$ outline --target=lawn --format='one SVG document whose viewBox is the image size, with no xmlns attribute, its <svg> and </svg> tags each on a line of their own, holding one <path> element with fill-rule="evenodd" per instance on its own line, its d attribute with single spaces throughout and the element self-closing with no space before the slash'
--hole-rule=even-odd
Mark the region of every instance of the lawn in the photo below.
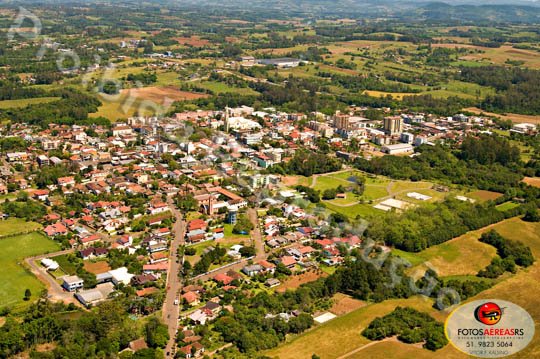
<svg viewBox="0 0 540 359">
<path fill-rule="evenodd" d="M 515 208 L 519 206 L 519 204 L 514 202 L 509 201 L 496 206 L 496 209 L 500 211 L 504 211 L 509 210 Z"/>
<path fill-rule="evenodd" d="M 42 227 L 39 223 L 33 222 L 28 222 L 22 219 L 16 218 L 11 218 L 0 221 L 0 237 L 3 236 L 16 234 L 26 232 L 34 231 L 39 229 Z"/>
<path fill-rule="evenodd" d="M 366 178 L 365 190 L 361 198 L 366 201 L 375 200 L 389 195 L 386 188 L 391 181 L 383 177 L 371 178 L 367 178 L 364 173 L 357 171 L 348 171 L 340 173 L 330 174 L 316 177 L 314 189 L 318 190 L 322 192 L 328 189 L 336 188 L 340 185 L 347 188 L 353 184 L 349 179 L 355 176 Z M 347 193 L 347 199 L 337 199 L 330 201 L 331 204 L 339 206 L 348 205 L 356 202 L 359 200 L 351 193 Z"/>
<path fill-rule="evenodd" d="M 347 187 L 353 183 L 349 180 L 353 177 L 363 177 L 365 180 L 365 189 L 362 196 L 357 197 L 351 193 L 346 193 L 346 198 L 342 199 L 336 199 L 324 202 L 328 209 L 345 215 L 354 220 L 357 216 L 364 217 L 383 214 L 380 210 L 374 209 L 373 205 L 384 198 L 391 197 L 415 204 L 420 205 L 427 202 L 431 202 L 443 200 L 448 194 L 439 192 L 432 189 L 433 183 L 424 181 L 418 182 L 399 180 L 392 180 L 383 176 L 373 176 L 357 170 L 349 170 L 336 173 L 330 173 L 323 175 L 308 178 L 308 180 L 315 181 L 315 185 L 311 187 L 321 192 L 327 189 L 338 187 L 340 185 Z M 433 198 L 427 201 L 417 200 L 407 197 L 408 192 L 416 192 L 430 196 Z M 492 195 L 495 192 L 487 192 Z"/>
<path fill-rule="evenodd" d="M 27 288 L 32 292 L 32 301 L 38 297 L 43 286 L 39 280 L 35 277 L 22 265 L 24 258 L 42 254 L 59 250 L 60 246 L 55 242 L 40 234 L 34 233 L 0 239 L 1 266 L 2 270 L 0 273 L 0 305 L 5 306 L 18 306 L 24 304 L 23 299 L 24 293 Z"/>
<path fill-rule="evenodd" d="M 388 196 L 389 194 L 386 188 L 386 186 L 376 185 L 366 184 L 365 187 L 364 193 L 362 194 L 362 198 L 368 201 L 371 200 L 375 200 L 384 197 Z"/>
<path fill-rule="evenodd" d="M 358 202 L 359 198 L 354 193 L 350 192 L 346 192 L 345 194 L 345 198 L 338 198 L 331 200 L 328 201 L 328 202 L 339 206 L 350 205 Z"/>
<path fill-rule="evenodd" d="M 428 189 L 432 188 L 433 184 L 429 182 L 421 182 L 401 181 L 393 181 L 391 185 L 390 186 L 390 192 L 394 194 L 399 193 L 404 193 L 416 191 L 420 189 Z"/>
<path fill-rule="evenodd" d="M 77 270 L 76 266 L 71 263 L 68 259 L 70 255 L 68 254 L 63 254 L 65 255 L 60 255 L 53 258 L 52 259 L 56 261 L 64 272 L 70 275 L 75 275 Z"/>
<path fill-rule="evenodd" d="M 60 99 L 59 97 L 43 97 L 39 98 L 18 99 L 14 100 L 4 100 L 0 101 L 0 109 L 4 109 L 21 108 L 25 107 L 29 105 L 46 103 L 54 101 Z"/>
<path fill-rule="evenodd" d="M 477 190 L 479 191 L 474 191 L 466 194 L 465 196 L 479 201 L 482 202 L 486 202 L 490 200 L 494 200 L 502 196 L 503 196 L 503 194 L 495 192 L 483 190 Z"/>
<path fill-rule="evenodd" d="M 346 187 L 351 185 L 351 182 L 348 181 L 343 179 L 340 179 L 336 177 L 325 175 L 327 176 L 321 176 L 317 177 L 315 181 L 315 185 L 313 188 L 322 192 L 328 189 L 331 189 L 336 188 L 340 185 Z"/>
<path fill-rule="evenodd" d="M 223 225 L 225 239 L 240 238 L 244 239 L 249 238 L 250 235 L 248 234 L 237 234 L 233 233 L 233 231 L 234 225 L 226 223 L 226 224 Z"/>
<path fill-rule="evenodd" d="M 250 88 L 245 88 L 233 87 L 221 82 L 211 81 L 204 81 L 196 84 L 201 87 L 211 91 L 215 94 L 230 93 L 234 93 L 242 95 L 257 95 L 260 94 Z"/>
</svg>

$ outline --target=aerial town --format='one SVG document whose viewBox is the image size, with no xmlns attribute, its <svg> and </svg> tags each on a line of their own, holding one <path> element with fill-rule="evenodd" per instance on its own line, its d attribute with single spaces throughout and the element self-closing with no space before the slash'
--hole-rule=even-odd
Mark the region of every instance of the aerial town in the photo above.
<svg viewBox="0 0 540 359">
<path fill-rule="evenodd" d="M 396 0 L 194 1 L 82 0 L 9 0 L 0 3 L 0 358 L 43 359 L 411 359 L 490 357 L 537 358 L 540 351 L 540 260 L 540 6 L 533 1 L 467 0 L 437 3 Z"/>
<path fill-rule="evenodd" d="M 0 192 L 16 203 L 32 200 L 41 205 L 12 209 L 44 223 L 42 233 L 62 244 L 62 251 L 35 257 L 31 271 L 49 284 L 48 297 L 88 308 L 115 297 L 120 292 L 130 294 L 130 314 L 141 315 L 163 310 L 164 320 L 177 338 L 174 349 L 194 358 L 216 348 L 197 328 L 217 319 L 224 308 L 232 309 L 229 296 L 236 291 L 281 291 L 332 273 L 352 251 L 362 246 L 362 234 L 335 225 L 337 218 L 325 216 L 324 208 L 311 206 L 309 188 L 298 186 L 294 177 L 267 170 L 275 166 L 290 161 L 298 151 L 328 148 L 327 153 L 340 161 L 335 173 L 345 174 L 339 186 L 322 191 L 325 200 L 360 198 L 351 193 L 364 185 L 356 177 L 361 173 L 351 165 L 356 157 L 415 156 L 414 147 L 447 141 L 458 142 L 470 134 L 490 134 L 494 122 L 487 117 L 458 115 L 444 118 L 427 114 L 404 114 L 384 117 L 382 121 L 366 119 L 358 114 L 366 109 L 351 107 L 349 112 L 327 116 L 321 113 L 284 113 L 271 108 L 258 109 L 243 106 L 220 111 L 195 111 L 176 113 L 170 117 L 134 117 L 110 127 L 50 124 L 46 129 L 21 123 L 2 128 L 3 137 L 13 139 L 14 151 L 6 151 L 2 159 Z M 433 198 L 412 189 L 403 196 L 384 196 L 369 200 L 369 206 L 378 211 L 405 211 Z M 538 130 L 534 124 L 515 124 L 509 131 L 526 136 L 535 136 Z M 319 311 L 311 320 L 322 323 L 335 317 L 332 313 Z M 286 321 L 299 316 L 301 311 L 278 313 Z M 448 187 L 432 185 L 431 192 L 449 192 Z M 459 200 L 475 202 L 473 198 L 455 194 Z M 129 346 L 147 345 L 140 340 L 131 342 Z M 7 220 L 12 213 L 6 212 L 2 216 Z M 389 247 L 379 246 L 382 251 L 390 251 Z"/>
</svg>

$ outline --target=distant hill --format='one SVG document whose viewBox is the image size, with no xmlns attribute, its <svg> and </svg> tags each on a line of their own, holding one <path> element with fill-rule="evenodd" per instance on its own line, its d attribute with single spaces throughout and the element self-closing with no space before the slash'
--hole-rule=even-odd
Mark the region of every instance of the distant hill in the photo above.
<svg viewBox="0 0 540 359">
<path fill-rule="evenodd" d="M 540 22 L 540 7 L 536 6 L 500 4 L 486 5 L 450 5 L 446 3 L 428 3 L 417 8 L 414 15 L 429 20 L 452 20 L 475 21 L 512 22 L 535 23 Z M 406 13 L 401 15 L 407 17 Z"/>
<path fill-rule="evenodd" d="M 422 20 L 448 22 L 448 21 L 470 23 L 476 21 L 498 23 L 540 23 L 540 0 L 448 0 L 437 2 L 430 0 L 89 0 L 4 0 L 5 4 L 25 4 L 38 3 L 42 4 L 81 3 L 95 3 L 103 4 L 108 2 L 120 5 L 133 6 L 166 4 L 172 8 L 195 10 L 199 9 L 205 13 L 251 19 L 272 17 L 277 18 L 303 17 L 320 18 L 354 18 L 358 19 L 381 18 L 394 18 L 415 21 Z"/>
<path fill-rule="evenodd" d="M 454 20 L 467 22 L 476 21 L 533 23 L 540 23 L 540 1 L 535 0 L 450 0 L 443 2 L 400 0 L 279 0 L 275 1 L 261 0 L 170 0 L 169 2 L 178 6 L 190 4 L 192 6 L 217 6 L 222 9 L 237 9 L 243 12 L 251 10 L 268 13 L 273 11 L 277 14 L 286 15 L 306 15 L 318 17 L 325 17 L 329 16 L 340 17 L 370 18 L 379 17 L 392 17 L 416 20 L 421 19 L 436 21 Z"/>
</svg>

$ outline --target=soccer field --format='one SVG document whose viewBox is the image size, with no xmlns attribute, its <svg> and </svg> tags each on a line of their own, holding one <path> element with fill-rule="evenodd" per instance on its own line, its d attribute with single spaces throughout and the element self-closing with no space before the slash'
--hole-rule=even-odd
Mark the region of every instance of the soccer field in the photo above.
<svg viewBox="0 0 540 359">
<path fill-rule="evenodd" d="M 37 297 L 43 287 L 41 283 L 36 277 L 23 267 L 24 258 L 50 252 L 59 250 L 60 246 L 55 242 L 36 232 L 28 234 L 0 239 L 0 251 L 1 255 L 0 263 L 2 270 L 0 273 L 0 304 L 3 306 L 17 306 L 25 302 L 23 300 L 25 290 L 30 289 L 33 300 Z"/>
</svg>

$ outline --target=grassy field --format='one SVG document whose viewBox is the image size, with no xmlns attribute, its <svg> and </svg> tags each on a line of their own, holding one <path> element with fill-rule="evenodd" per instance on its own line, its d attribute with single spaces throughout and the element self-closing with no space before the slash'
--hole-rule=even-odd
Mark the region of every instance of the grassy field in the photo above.
<svg viewBox="0 0 540 359">
<path fill-rule="evenodd" d="M 407 193 L 412 192 L 417 192 L 433 197 L 426 202 L 441 201 L 449 194 L 438 192 L 432 189 L 433 183 L 424 181 L 420 182 L 416 182 L 401 180 L 392 180 L 383 176 L 372 176 L 360 171 L 354 170 L 349 170 L 336 173 L 331 173 L 309 178 L 303 178 L 303 182 L 311 185 L 311 187 L 321 192 L 327 189 L 335 188 L 339 186 L 348 187 L 352 185 L 351 179 L 354 177 L 361 177 L 365 179 L 365 188 L 362 196 L 357 196 L 350 192 L 346 192 L 346 198 L 330 200 L 324 202 L 328 209 L 345 215 L 353 219 L 358 216 L 365 217 L 372 215 L 379 215 L 383 212 L 374 208 L 373 205 L 386 198 L 392 197 L 415 204 L 420 205 L 426 201 L 417 200 L 407 197 Z M 288 183 L 293 183 L 292 180 Z"/>
<path fill-rule="evenodd" d="M 485 202 L 490 200 L 494 200 L 502 196 L 503 196 L 503 194 L 495 192 L 488 191 L 482 190 L 478 190 L 466 194 L 465 196 L 469 198 L 474 199 L 481 202 Z"/>
<path fill-rule="evenodd" d="M 0 221 L 0 237 L 3 236 L 16 234 L 24 232 L 34 231 L 39 229 L 42 227 L 40 224 L 33 222 L 26 222 L 25 220 L 17 218 L 11 218 L 4 220 Z"/>
<path fill-rule="evenodd" d="M 342 356 L 349 358 L 404 358 L 417 358 L 421 359 L 438 358 L 463 359 L 467 357 L 449 344 L 435 353 L 413 345 L 408 345 L 397 341 L 371 342 L 359 334 L 374 318 L 387 314 L 397 306 L 409 306 L 428 313 L 440 321 L 444 321 L 448 313 L 436 311 L 431 306 L 433 300 L 420 297 L 414 297 L 409 299 L 387 300 L 381 303 L 372 304 L 337 318 L 301 335 L 292 337 L 282 346 L 264 353 L 273 358 L 285 359 L 289 358 L 308 359 L 315 353 L 323 359 L 338 358 Z M 508 358 L 533 358 L 540 357 L 540 297 L 532 294 L 540 292 L 540 264 L 538 260 L 540 256 L 540 223 L 524 222 L 517 218 L 513 218 L 489 227 L 496 230 L 508 239 L 519 240 L 530 246 L 537 260 L 534 265 L 524 270 L 519 270 L 516 275 L 510 276 L 496 284 L 491 288 L 468 300 L 495 298 L 512 301 L 526 309 L 536 321 L 536 333 L 532 343 L 523 351 Z M 474 250 L 475 243 L 482 232 L 489 229 L 485 228 L 457 238 L 452 241 L 416 254 L 406 254 L 412 257 L 419 257 L 433 262 L 438 258 L 440 263 L 446 261 L 444 275 L 463 274 L 480 265 L 470 263 L 485 259 L 489 262 L 485 255 Z M 491 252 L 494 256 L 494 249 L 482 244 L 489 258 Z"/>
<path fill-rule="evenodd" d="M 536 115 L 525 115 L 508 113 L 502 114 L 492 113 L 484 111 L 478 108 L 470 107 L 472 108 L 466 108 L 463 110 L 470 112 L 478 114 L 482 114 L 484 115 L 498 117 L 504 120 L 510 120 L 515 123 L 531 123 L 540 124 L 540 116 Z"/>
<path fill-rule="evenodd" d="M 59 99 L 59 97 L 43 97 L 39 98 L 18 99 L 14 100 L 4 100 L 0 101 L 0 109 L 4 109 L 21 108 L 25 107 L 29 105 L 46 103 L 54 101 Z"/>
<path fill-rule="evenodd" d="M 374 208 L 372 204 L 358 204 L 351 206 L 344 207 L 333 204 L 329 201 L 324 201 L 327 208 L 335 212 L 343 214 L 348 217 L 354 219 L 358 216 L 362 217 L 366 217 L 383 213 L 383 212 Z"/>
<path fill-rule="evenodd" d="M 496 209 L 500 211 L 504 211 L 515 208 L 519 206 L 519 204 L 514 202 L 506 202 L 496 206 Z"/>
<path fill-rule="evenodd" d="M 258 93 L 250 88 L 246 88 L 232 87 L 226 84 L 221 82 L 209 81 L 204 81 L 196 84 L 201 87 L 202 87 L 211 91 L 215 94 L 230 93 L 236 93 L 242 95 L 258 95 Z"/>
<path fill-rule="evenodd" d="M 266 355 L 272 358 L 287 359 L 306 359 L 311 358 L 312 354 L 316 354 L 323 358 L 336 358 L 358 347 L 369 343 L 370 341 L 359 334 L 371 321 L 377 317 L 385 315 L 393 310 L 396 306 L 409 306 L 432 314 L 442 321 L 443 316 L 435 311 L 432 307 L 433 302 L 429 299 L 417 297 L 407 299 L 388 300 L 381 303 L 371 304 L 325 323 L 316 327 L 312 330 L 298 336 L 292 337 L 283 345 L 273 350 L 267 352 Z"/>
<path fill-rule="evenodd" d="M 69 255 L 65 254 L 64 255 L 60 255 L 53 258 L 52 259 L 56 261 L 59 265 L 63 272 L 68 273 L 66 274 L 72 275 L 76 274 L 77 269 L 68 259 Z"/>
<path fill-rule="evenodd" d="M 455 276 L 474 275 L 480 270 L 489 264 L 491 260 L 496 254 L 495 248 L 479 241 L 481 234 L 491 229 L 495 229 L 505 236 L 510 239 L 521 240 L 521 237 L 525 238 L 534 237 L 535 233 L 527 233 L 527 222 L 524 222 L 517 218 L 512 218 L 476 231 L 469 232 L 452 240 L 436 246 L 431 247 L 418 253 L 411 253 L 393 249 L 393 253 L 409 261 L 414 267 L 409 269 L 409 273 L 418 272 L 424 272 L 428 265 L 436 270 L 441 277 Z M 540 248 L 540 237 L 537 236 L 538 245 Z"/>
<path fill-rule="evenodd" d="M 534 265 L 498 283 L 491 288 L 468 300 L 496 298 L 513 302 L 525 308 L 536 322 L 536 332 L 531 344 L 521 352 L 507 358 L 522 359 L 535 358 L 540 357 L 540 297 L 532 294 L 540 293 L 540 265 L 539 261 L 540 255 L 540 223 L 534 223 L 524 222 L 517 218 L 513 218 L 492 226 L 499 233 L 507 238 L 521 241 L 530 247 L 536 259 Z M 468 358 L 449 345 L 437 352 L 433 353 L 400 343 L 386 342 L 377 344 L 363 350 L 349 358 L 384 358 L 388 357 L 397 358 Z"/>
<path fill-rule="evenodd" d="M 535 187 L 540 188 L 540 178 L 536 177 L 526 177 L 521 181 L 531 186 Z"/>
<path fill-rule="evenodd" d="M 421 261 L 423 263 L 409 270 L 409 273 L 419 272 L 423 274 L 428 266 L 436 270 L 440 276 L 469 275 L 474 275 L 480 270 L 484 268 L 490 263 L 492 258 L 496 255 L 496 249 L 477 240 L 484 230 L 470 232 L 440 245 L 431 247 L 418 253 L 410 254 L 410 257 L 415 258 L 415 262 Z M 405 256 L 406 259 L 410 259 Z"/>
<path fill-rule="evenodd" d="M 0 239 L 0 247 L 2 269 L 0 275 L 0 305 L 5 306 L 18 306 L 24 303 L 23 299 L 24 293 L 27 288 L 31 290 L 32 296 L 32 300 L 38 297 L 43 287 L 40 281 L 36 278 L 26 269 L 22 265 L 24 258 L 54 251 L 59 250 L 60 246 L 55 242 L 38 233 L 28 234 Z"/>
</svg>

